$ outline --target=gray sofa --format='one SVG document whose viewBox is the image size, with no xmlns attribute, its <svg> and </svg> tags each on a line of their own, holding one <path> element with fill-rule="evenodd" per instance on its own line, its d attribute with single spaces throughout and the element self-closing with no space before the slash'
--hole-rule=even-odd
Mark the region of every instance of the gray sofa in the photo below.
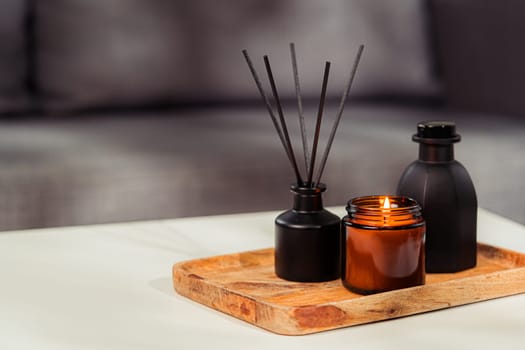
<svg viewBox="0 0 525 350">
<path fill-rule="evenodd" d="M 525 50 L 515 44 L 524 31 L 517 9 L 525 7 L 516 0 L 513 7 L 492 1 L 455 0 L 351 1 L 307 1 L 229 0 L 218 3 L 210 0 L 181 1 L 67 0 L 0 0 L 0 206 L 1 230 L 285 209 L 291 205 L 290 185 L 294 175 L 240 52 L 247 47 L 263 75 L 262 54 L 270 54 L 297 153 L 300 147 L 288 42 L 296 42 L 307 123 L 312 133 L 324 61 L 329 58 L 333 65 L 324 125 L 327 129 L 333 120 L 342 88 L 358 45 L 365 43 L 365 52 L 323 178 L 328 187 L 324 204 L 340 205 L 357 195 L 393 193 L 402 170 L 417 157 L 417 145 L 410 140 L 418 121 L 433 119 L 455 120 L 463 141 L 456 146 L 456 158 L 467 167 L 476 187 L 480 206 L 525 224 L 525 157 L 525 99 L 520 97 Z M 321 151 L 326 141 L 328 130 L 323 128 Z"/>
</svg>

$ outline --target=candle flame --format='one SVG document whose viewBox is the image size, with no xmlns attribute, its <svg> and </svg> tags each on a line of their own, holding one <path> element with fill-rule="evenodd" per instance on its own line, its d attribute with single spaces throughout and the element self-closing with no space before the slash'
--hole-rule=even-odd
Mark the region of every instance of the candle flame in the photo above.
<svg viewBox="0 0 525 350">
<path fill-rule="evenodd" d="M 391 208 L 390 201 L 388 197 L 385 197 L 384 204 L 383 202 L 383 207 L 384 209 L 388 209 Z"/>
</svg>

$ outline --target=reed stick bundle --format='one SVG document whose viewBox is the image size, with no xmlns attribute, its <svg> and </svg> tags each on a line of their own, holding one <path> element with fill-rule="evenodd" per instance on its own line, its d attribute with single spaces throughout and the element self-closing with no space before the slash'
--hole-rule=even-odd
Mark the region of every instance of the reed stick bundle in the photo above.
<svg viewBox="0 0 525 350">
<path fill-rule="evenodd" d="M 248 66 L 275 128 L 287 155 L 296 177 L 297 184 L 303 187 L 314 188 L 318 187 L 327 162 L 328 157 L 341 119 L 343 114 L 344 108 L 352 86 L 364 48 L 364 44 L 359 46 L 347 83 L 343 92 L 335 120 L 319 165 L 315 179 L 313 175 L 315 171 L 316 160 L 325 101 L 331 63 L 327 61 L 325 65 L 314 135 L 311 153 L 308 148 L 308 142 L 303 112 L 295 47 L 294 43 L 290 43 L 290 50 L 294 80 L 301 134 L 306 173 L 306 181 L 304 181 L 299 170 L 289 134 L 280 99 L 268 56 L 263 57 L 264 62 L 274 101 L 275 101 L 279 121 L 275 115 L 274 109 L 267 95 L 251 59 L 246 49 L 242 50 L 244 56 Z"/>
</svg>

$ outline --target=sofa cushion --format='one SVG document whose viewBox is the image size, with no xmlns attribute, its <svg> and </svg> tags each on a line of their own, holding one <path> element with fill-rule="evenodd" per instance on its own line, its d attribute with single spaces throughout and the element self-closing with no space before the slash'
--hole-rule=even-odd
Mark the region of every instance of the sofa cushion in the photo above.
<svg viewBox="0 0 525 350">
<path fill-rule="evenodd" d="M 38 114 L 34 118 L 10 121 L 0 120 L 0 230 L 22 228 L 218 214 L 289 208 L 293 199 L 288 187 L 294 180 L 293 173 L 264 106 L 249 108 L 200 108 L 158 112 L 86 114 L 81 118 L 56 118 L 44 119 Z M 474 182 L 480 206 L 525 224 L 525 183 L 522 175 L 525 171 L 524 144 L 525 120 L 497 115 L 487 115 L 451 113 L 431 106 L 406 106 L 387 104 L 354 103 L 349 105 L 339 128 L 322 180 L 329 186 L 324 198 L 325 205 L 344 205 L 350 198 L 363 195 L 393 193 L 404 168 L 417 157 L 418 145 L 410 140 L 418 121 L 442 118 L 456 121 L 463 140 L 455 146 L 456 158 L 466 166 Z M 314 125 L 315 105 L 305 106 L 308 125 Z M 326 125 L 331 125 L 337 105 L 332 105 L 325 111 Z M 323 151 L 329 130 L 321 136 L 319 147 Z M 299 142 L 295 127 L 292 139 Z"/>
<path fill-rule="evenodd" d="M 432 11 L 436 30 L 439 58 L 444 78 L 446 93 L 452 106 L 465 109 L 523 115 L 525 114 L 525 100 L 522 95 L 525 84 L 525 48 L 522 43 L 525 30 L 525 22 L 522 17 L 525 12 L 525 2 L 518 0 L 497 1 L 455 0 L 432 0 Z"/>
<path fill-rule="evenodd" d="M 334 61 L 330 88 L 332 93 L 340 94 L 359 44 L 366 43 L 366 51 L 357 78 L 353 95 L 388 94 L 432 94 L 435 90 L 435 82 L 431 72 L 426 38 L 423 0 L 407 0 L 402 2 L 354 0 L 297 0 L 289 1 L 267 0 L 225 0 L 219 3 L 209 0 L 182 1 L 152 0 L 50 0 L 36 2 L 38 85 L 49 107 L 124 106 L 158 102 L 202 101 L 257 98 L 257 93 L 241 53 L 242 48 L 248 48 L 262 73 L 261 56 L 268 52 L 270 56 L 282 95 L 294 95 L 288 44 L 293 40 L 297 46 L 301 78 L 305 95 L 318 96 L 325 59 Z"/>
<path fill-rule="evenodd" d="M 26 50 L 25 32 L 26 10 L 26 1 L 22 0 L 3 0 L 1 4 L 0 17 L 0 113 L 3 113 L 22 110 L 27 106 L 27 101 L 25 97 L 26 64 Z"/>
</svg>

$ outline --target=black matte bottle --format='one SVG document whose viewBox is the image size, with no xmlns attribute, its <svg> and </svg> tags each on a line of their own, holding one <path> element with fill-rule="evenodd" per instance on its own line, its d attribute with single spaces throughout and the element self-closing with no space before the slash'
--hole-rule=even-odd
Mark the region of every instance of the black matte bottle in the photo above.
<svg viewBox="0 0 525 350">
<path fill-rule="evenodd" d="M 279 215 L 275 221 L 275 271 L 276 275 L 286 280 L 302 282 L 318 282 L 334 280 L 340 277 L 341 263 L 341 240 L 340 225 L 341 221 L 339 217 L 323 208 L 322 194 L 326 189 L 326 185 L 320 184 L 317 188 L 302 187 L 294 184 L 291 188 L 294 197 L 293 208 Z"/>
<path fill-rule="evenodd" d="M 411 197 L 421 204 L 424 217 L 427 225 L 426 238 L 426 271 L 432 273 L 456 272 L 476 266 L 477 244 L 476 240 L 477 200 L 475 190 L 471 179 L 465 168 L 454 157 L 453 144 L 460 141 L 460 135 L 456 134 L 456 127 L 454 122 L 442 121 L 428 121 L 417 123 L 417 134 L 413 135 L 413 141 L 419 142 L 419 159 L 408 166 L 400 179 L 397 190 L 397 194 Z"/>
</svg>

